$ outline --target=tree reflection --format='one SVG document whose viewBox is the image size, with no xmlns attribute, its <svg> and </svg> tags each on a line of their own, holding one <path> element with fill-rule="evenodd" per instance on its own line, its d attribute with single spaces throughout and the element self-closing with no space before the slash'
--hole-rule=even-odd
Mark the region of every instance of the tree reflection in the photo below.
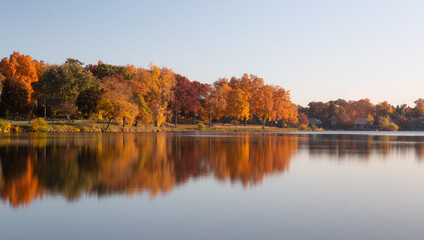
<svg viewBox="0 0 424 240">
<path fill-rule="evenodd" d="M 184 183 L 191 179 L 201 176 L 211 175 L 222 181 L 230 180 L 235 183 L 240 181 L 244 186 L 260 183 L 266 174 L 281 173 L 288 169 L 291 157 L 296 153 L 298 148 L 296 135 L 254 135 L 248 134 L 217 136 L 192 136 L 173 134 L 117 134 L 105 135 L 87 134 L 85 135 L 32 135 L 27 139 L 15 137 L 0 145 L 1 174 L 0 189 L 1 198 L 15 207 L 30 203 L 31 200 L 44 195 L 59 194 L 71 201 L 79 198 L 84 194 L 93 194 L 99 196 L 118 193 L 129 194 L 148 192 L 153 197 L 162 192 L 171 191 L 176 185 Z"/>
<path fill-rule="evenodd" d="M 170 191 L 176 186 L 198 177 L 209 176 L 221 181 L 229 181 L 247 186 L 261 183 L 265 176 L 272 174 L 281 174 L 289 169 L 291 159 L 299 151 L 314 156 L 329 156 L 333 159 L 342 160 L 347 158 L 368 161 L 373 154 L 384 156 L 396 153 L 405 155 L 412 150 L 420 160 L 424 158 L 424 137 L 418 137 L 350 135 L 316 134 L 317 135 L 298 134 L 248 133 L 203 135 L 175 134 L 73 134 L 14 136 L 0 138 L 0 197 L 14 207 L 27 205 L 33 200 L 47 195 L 60 195 L 70 201 L 76 200 L 85 194 L 102 197 L 111 194 L 139 194 L 146 193 L 153 197 L 161 193 Z"/>
<path fill-rule="evenodd" d="M 390 136 L 343 134 L 318 134 L 316 135 L 299 135 L 299 144 L 305 146 L 308 152 L 312 156 L 331 156 L 340 161 L 353 157 L 358 160 L 368 161 L 372 155 L 380 155 L 385 157 L 395 153 L 403 155 L 407 154 L 408 150 L 415 150 L 417 159 L 420 161 L 424 158 L 423 150 L 424 137 L 420 136 L 398 136 L 394 135 Z"/>
</svg>

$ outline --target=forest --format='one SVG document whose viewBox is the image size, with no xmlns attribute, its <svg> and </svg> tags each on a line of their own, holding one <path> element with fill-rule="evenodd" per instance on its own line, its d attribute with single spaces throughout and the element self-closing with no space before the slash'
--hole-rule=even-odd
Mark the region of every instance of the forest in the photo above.
<svg viewBox="0 0 424 240">
<path fill-rule="evenodd" d="M 220 78 L 209 84 L 192 80 L 165 67 L 160 67 L 150 64 L 148 68 L 136 67 L 132 65 L 119 66 L 104 63 L 100 61 L 96 64 L 85 64 L 77 59 L 69 58 L 62 65 L 48 64 L 41 60 L 32 59 L 31 56 L 13 52 L 9 57 L 5 57 L 0 62 L 1 95 L 0 100 L 0 116 L 7 119 L 54 119 L 103 121 L 107 126 L 102 130 L 107 131 L 112 123 L 123 130 L 130 126 L 176 126 L 181 122 L 193 124 L 204 123 L 210 127 L 218 123 L 222 124 L 226 123 L 275 127 L 292 127 L 304 130 L 320 128 L 329 129 L 364 130 L 384 130 L 388 131 L 405 130 L 418 130 L 424 128 L 424 99 L 420 98 L 414 102 L 415 106 L 411 107 L 406 104 L 394 106 L 385 101 L 375 105 L 367 98 L 354 101 L 341 99 L 325 102 L 311 102 L 305 107 L 292 103 L 290 96 L 290 92 L 279 86 L 268 84 L 261 78 L 253 74 L 245 74 L 240 77 Z"/>
<path fill-rule="evenodd" d="M 32 59 L 31 56 L 14 52 L 8 57 L 3 58 L 0 63 L 0 78 L 2 85 L 0 109 L 0 116 L 8 118 L 64 118 L 68 120 L 77 119 L 94 119 L 107 122 L 106 131 L 112 122 L 123 128 L 139 124 L 152 125 L 158 127 L 172 123 L 177 125 L 179 120 L 186 119 L 193 123 L 204 122 L 210 126 L 214 123 L 220 123 L 236 121 L 246 124 L 277 126 L 282 127 L 298 123 L 298 108 L 290 99 L 290 92 L 279 86 L 266 84 L 263 79 L 255 75 L 245 74 L 241 77 L 219 78 L 213 84 L 201 83 L 187 78 L 165 67 L 161 68 L 152 64 L 147 68 L 136 67 L 132 65 L 120 66 L 106 64 L 100 61 L 96 65 L 90 64 L 86 65 L 77 59 L 68 58 L 62 65 L 47 64 L 41 60 Z"/>
<path fill-rule="evenodd" d="M 420 98 L 414 102 L 415 106 L 411 107 L 406 104 L 399 105 L 395 107 L 386 101 L 381 102 L 375 105 L 367 98 L 356 101 L 348 101 L 341 99 L 325 102 L 310 102 L 307 107 L 303 107 L 299 106 L 299 122 L 308 125 L 308 120 L 312 119 L 318 122 L 320 126 L 326 129 L 373 130 L 393 131 L 400 130 L 422 130 L 424 127 L 424 99 Z"/>
</svg>

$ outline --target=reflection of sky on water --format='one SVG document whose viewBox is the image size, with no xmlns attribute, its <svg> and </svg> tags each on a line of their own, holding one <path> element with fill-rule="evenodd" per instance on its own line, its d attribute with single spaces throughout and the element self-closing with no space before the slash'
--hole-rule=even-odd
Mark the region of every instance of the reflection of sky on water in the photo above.
<svg viewBox="0 0 424 240">
<path fill-rule="evenodd" d="M 223 138 L 218 137 L 200 138 L 179 134 L 141 135 L 91 135 L 83 137 L 52 137 L 29 140 L 16 138 L 5 142 L 0 139 L 0 155 L 2 166 L 0 189 L 4 201 L 0 206 L 0 217 L 2 224 L 0 239 L 26 239 L 30 233 L 32 239 L 228 239 L 419 239 L 424 233 L 420 224 L 424 217 L 424 191 L 421 186 L 424 181 L 424 168 L 420 161 L 424 156 L 424 145 L 416 137 L 343 135 L 243 134 L 233 138 L 232 133 Z M 12 159 L 14 164 L 4 163 Z"/>
</svg>

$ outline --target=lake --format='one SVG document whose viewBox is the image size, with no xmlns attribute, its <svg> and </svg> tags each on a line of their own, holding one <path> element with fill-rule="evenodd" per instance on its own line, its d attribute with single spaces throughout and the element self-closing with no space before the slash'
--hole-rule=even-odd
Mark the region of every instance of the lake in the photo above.
<svg viewBox="0 0 424 240">
<path fill-rule="evenodd" d="M 190 132 L 186 133 L 129 134 L 23 134 L 0 137 L 0 239 L 222 239 L 423 239 L 424 233 L 424 134 L 419 132 L 395 133 L 367 132 L 281 133 L 224 133 Z"/>
</svg>

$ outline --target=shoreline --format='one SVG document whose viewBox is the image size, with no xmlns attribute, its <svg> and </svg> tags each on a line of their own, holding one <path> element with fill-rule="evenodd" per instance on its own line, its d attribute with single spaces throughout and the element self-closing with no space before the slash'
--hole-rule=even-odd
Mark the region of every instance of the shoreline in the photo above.
<svg viewBox="0 0 424 240">
<path fill-rule="evenodd" d="M 29 133 L 33 132 L 60 133 L 117 133 L 121 132 L 136 133 L 172 132 L 195 132 L 199 131 L 220 132 L 281 132 L 283 131 L 288 132 L 301 131 L 299 128 L 293 127 L 280 128 L 276 127 L 269 127 L 267 126 L 263 129 L 262 125 L 246 125 L 248 126 L 240 125 L 236 126 L 232 124 L 215 124 L 211 127 L 207 127 L 207 123 L 204 123 L 205 127 L 199 128 L 199 126 L 195 124 L 180 124 L 176 126 L 173 124 L 169 124 L 165 126 L 157 127 L 150 125 L 146 125 L 138 124 L 138 126 L 126 126 L 124 130 L 115 123 L 112 123 L 107 131 L 104 131 L 109 123 L 105 121 L 87 120 L 47 120 L 43 130 L 35 131 L 30 121 L 32 120 L 15 120 L 1 119 L 0 128 L 1 132 Z"/>
<path fill-rule="evenodd" d="M 195 124 L 179 124 L 176 126 L 171 123 L 165 126 L 157 127 L 150 125 L 126 126 L 124 132 L 122 129 L 117 123 L 112 123 L 108 131 L 104 131 L 108 123 L 106 121 L 90 120 L 74 120 L 50 119 L 46 121 L 47 125 L 45 131 L 39 131 L 37 132 L 54 133 L 118 133 L 122 132 L 127 133 L 149 133 L 172 132 L 280 132 L 311 133 L 334 134 L 342 134 L 346 133 L 353 134 L 382 135 L 397 133 L 403 133 L 407 135 L 415 134 L 418 132 L 424 132 L 419 130 L 378 131 L 374 130 L 356 130 L 330 129 L 326 130 L 321 128 L 316 128 L 314 131 L 312 128 L 302 129 L 298 127 L 288 127 L 282 128 L 265 126 L 265 130 L 261 125 L 238 125 L 217 123 L 209 128 L 206 123 L 202 123 L 207 126 L 201 129 Z M 9 128 L 0 125 L 1 132 L 8 133 L 35 133 L 38 131 L 33 131 L 30 120 L 22 120 L 0 119 L 0 122 L 9 124 Z"/>
</svg>

